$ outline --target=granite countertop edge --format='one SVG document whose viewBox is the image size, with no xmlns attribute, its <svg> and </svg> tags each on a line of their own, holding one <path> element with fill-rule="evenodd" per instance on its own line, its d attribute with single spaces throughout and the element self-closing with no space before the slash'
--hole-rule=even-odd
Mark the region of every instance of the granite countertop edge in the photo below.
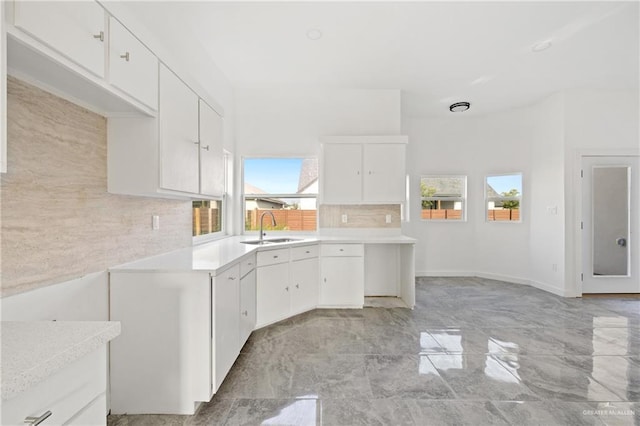
<svg viewBox="0 0 640 426">
<path fill-rule="evenodd" d="M 3 321 L 1 325 L 3 334 L 6 339 L 2 338 L 2 370 L 0 374 L 2 386 L 1 397 L 3 401 L 10 399 L 38 384 L 82 357 L 98 349 L 119 335 L 121 331 L 121 322 L 109 321 L 25 321 L 21 322 Z M 64 347 L 53 349 L 45 343 L 41 345 L 35 344 L 33 340 L 37 339 L 40 334 L 49 339 L 72 340 Z M 25 342 L 19 342 L 7 335 L 18 331 L 29 330 L 24 337 Z M 67 338 L 71 334 L 77 334 L 83 327 L 90 328 L 88 332 L 82 333 L 77 337 Z M 33 353 L 34 347 L 41 348 L 41 353 Z M 30 356 L 24 356 L 28 350 Z M 25 358 L 29 359 L 25 366 Z"/>
</svg>

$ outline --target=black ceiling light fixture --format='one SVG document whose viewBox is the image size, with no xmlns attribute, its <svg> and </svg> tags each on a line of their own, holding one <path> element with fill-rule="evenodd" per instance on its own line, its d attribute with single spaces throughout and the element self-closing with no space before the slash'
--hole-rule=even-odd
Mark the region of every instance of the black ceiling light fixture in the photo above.
<svg viewBox="0 0 640 426">
<path fill-rule="evenodd" d="M 451 112 L 462 112 L 467 111 L 470 107 L 470 103 L 468 102 L 458 102 L 453 104 L 449 106 L 449 108 Z"/>
</svg>

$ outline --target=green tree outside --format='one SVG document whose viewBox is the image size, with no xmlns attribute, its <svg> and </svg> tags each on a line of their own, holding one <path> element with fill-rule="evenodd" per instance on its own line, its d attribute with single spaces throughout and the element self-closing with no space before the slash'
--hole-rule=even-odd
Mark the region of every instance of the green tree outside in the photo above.
<svg viewBox="0 0 640 426">
<path fill-rule="evenodd" d="M 513 210 L 514 209 L 519 209 L 519 201 L 517 200 L 507 200 L 502 203 L 502 207 L 505 209 Z M 516 189 L 511 189 L 510 191 L 506 192 L 502 192 L 501 195 L 505 197 L 516 197 L 520 195 L 518 190 Z"/>
</svg>

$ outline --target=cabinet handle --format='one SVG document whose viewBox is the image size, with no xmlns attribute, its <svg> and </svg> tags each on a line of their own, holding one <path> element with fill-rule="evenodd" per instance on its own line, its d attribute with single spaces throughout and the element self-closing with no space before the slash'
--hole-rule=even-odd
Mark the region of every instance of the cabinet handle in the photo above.
<svg viewBox="0 0 640 426">
<path fill-rule="evenodd" d="M 201 149 L 209 151 L 209 145 L 205 145 L 207 146 L 201 147 Z"/>
<path fill-rule="evenodd" d="M 285 289 L 288 293 L 289 290 L 289 287 L 287 287 L 289 286 L 285 287 Z"/>
<path fill-rule="evenodd" d="M 251 266 L 253 265 L 253 263 L 249 263 L 246 265 Z"/>
<path fill-rule="evenodd" d="M 129 62 L 130 60 L 130 52 L 126 52 L 124 55 L 120 55 L 120 58 L 125 59 L 125 61 Z"/>
<path fill-rule="evenodd" d="M 279 257 L 277 256 L 279 255 L 274 255 L 273 257 L 274 259 Z"/>
<path fill-rule="evenodd" d="M 52 412 L 48 410 L 43 414 L 41 416 L 37 417 L 30 416 L 25 418 L 24 422 L 25 424 L 35 426 L 40 424 L 45 420 L 52 415 Z"/>
<path fill-rule="evenodd" d="M 104 42 L 104 31 L 100 31 L 99 34 L 95 34 L 94 33 L 93 38 L 97 39 L 101 42 Z"/>
<path fill-rule="evenodd" d="M 297 285 L 296 283 L 296 288 L 299 289 L 300 288 L 298 283 Z"/>
<path fill-rule="evenodd" d="M 372 173 L 372 171 L 369 171 L 368 174 L 371 175 Z"/>
<path fill-rule="evenodd" d="M 356 174 L 359 175 L 360 175 L 360 171 L 357 171 Z"/>
<path fill-rule="evenodd" d="M 306 250 L 305 253 L 308 254 L 311 252 L 308 250 Z"/>
<path fill-rule="evenodd" d="M 341 248 L 338 250 L 342 252 L 345 250 Z"/>
<path fill-rule="evenodd" d="M 323 280 L 326 284 L 327 281 L 326 276 Z"/>
<path fill-rule="evenodd" d="M 248 316 L 248 311 L 246 310 L 242 312 L 243 317 L 244 316 Z"/>
<path fill-rule="evenodd" d="M 228 278 L 228 279 L 233 281 L 234 280 L 237 278 L 231 276 L 229 277 Z"/>
</svg>

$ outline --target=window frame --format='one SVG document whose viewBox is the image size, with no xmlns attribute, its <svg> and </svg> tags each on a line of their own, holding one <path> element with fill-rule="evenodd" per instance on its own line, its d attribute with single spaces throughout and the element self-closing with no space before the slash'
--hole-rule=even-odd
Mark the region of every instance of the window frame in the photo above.
<svg viewBox="0 0 640 426">
<path fill-rule="evenodd" d="M 223 174 L 225 182 L 224 183 L 224 191 L 222 197 L 210 197 L 191 200 L 192 208 L 191 210 L 193 218 L 193 201 L 221 201 L 221 207 L 220 211 L 221 215 L 221 230 L 216 232 L 195 236 L 192 235 L 192 245 L 197 245 L 225 238 L 228 236 L 228 223 L 227 219 L 229 216 L 228 211 L 230 207 L 228 194 L 229 190 L 229 184 L 232 180 L 232 176 L 230 176 L 232 169 L 233 155 L 228 151 L 224 150 L 223 155 L 223 160 L 224 170 Z"/>
<path fill-rule="evenodd" d="M 523 217 L 522 200 L 524 189 L 524 172 L 509 172 L 507 173 L 494 173 L 485 175 L 484 184 L 484 205 L 483 209 L 484 221 L 487 223 L 523 223 Z M 520 175 L 520 182 L 521 186 L 520 195 L 516 197 L 488 197 L 488 180 L 490 177 L 511 176 L 514 175 Z M 519 205 L 518 212 L 519 216 L 518 220 L 488 220 L 488 203 L 491 201 L 518 201 Z"/>
<path fill-rule="evenodd" d="M 427 175 L 421 175 L 419 181 L 421 186 L 424 178 L 459 178 L 463 179 L 464 185 L 463 193 L 461 197 L 423 197 L 420 189 L 420 220 L 423 222 L 462 223 L 467 222 L 468 196 L 468 175 L 452 174 L 429 174 Z M 462 211 L 461 218 L 457 220 L 455 219 L 426 219 L 422 218 L 422 201 L 460 201 L 462 206 L 461 211 Z"/>
<path fill-rule="evenodd" d="M 245 184 L 245 160 L 250 159 L 313 159 L 318 161 L 318 183 L 320 179 L 319 160 L 318 156 L 304 155 L 284 155 L 270 156 L 261 155 L 257 156 L 245 156 L 241 157 L 240 186 L 241 199 L 240 220 L 241 233 L 245 235 L 258 235 L 260 230 L 247 230 L 245 225 L 246 211 L 246 203 L 247 199 L 256 198 L 262 198 L 266 197 L 271 198 L 306 199 L 316 199 L 316 227 L 314 231 L 304 230 L 269 230 L 269 233 L 290 234 L 297 234 L 301 235 L 313 233 L 317 233 L 319 222 L 318 208 L 319 192 L 314 194 L 282 193 L 265 193 L 257 194 L 244 192 Z"/>
</svg>

